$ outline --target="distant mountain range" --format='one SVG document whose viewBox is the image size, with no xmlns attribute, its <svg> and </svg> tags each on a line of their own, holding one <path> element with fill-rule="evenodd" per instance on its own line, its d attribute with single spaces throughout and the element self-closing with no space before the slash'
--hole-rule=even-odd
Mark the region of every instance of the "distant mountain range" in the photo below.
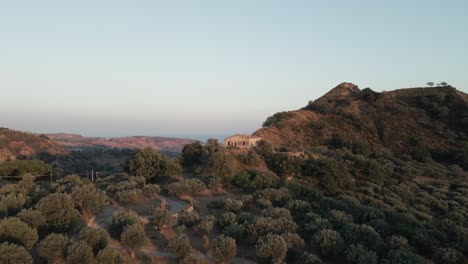
<svg viewBox="0 0 468 264">
<path fill-rule="evenodd" d="M 66 154 L 70 151 L 74 151 L 117 148 L 120 149 L 138 149 L 147 147 L 151 147 L 165 153 L 176 153 L 180 152 L 185 144 L 194 143 L 196 140 L 164 137 L 137 136 L 117 138 L 85 137 L 80 135 L 60 133 L 50 134 L 38 134 L 20 131 L 7 128 L 0 128 L 0 161 L 14 160 L 23 157 L 37 157 L 43 154 L 49 154 L 54 156 Z"/>
<path fill-rule="evenodd" d="M 180 152 L 185 144 L 195 143 L 195 140 L 190 139 L 186 139 L 163 137 L 137 136 L 114 138 L 90 137 L 86 137 L 75 134 L 56 133 L 54 134 L 46 134 L 47 137 L 69 150 L 77 150 L 101 148 L 117 148 L 138 149 L 147 147 L 151 147 L 160 151 L 168 152 Z"/>
</svg>

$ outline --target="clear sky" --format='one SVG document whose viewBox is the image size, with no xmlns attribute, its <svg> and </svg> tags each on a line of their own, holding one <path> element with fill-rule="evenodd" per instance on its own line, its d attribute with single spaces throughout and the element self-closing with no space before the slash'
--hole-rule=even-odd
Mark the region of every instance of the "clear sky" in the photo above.
<svg viewBox="0 0 468 264">
<path fill-rule="evenodd" d="M 98 136 L 157 135 L 190 137 L 219 136 L 238 132 L 253 133 L 268 116 L 280 111 L 298 109 L 343 81 L 353 82 L 362 88 L 369 87 L 377 91 L 424 85 L 428 81 L 445 81 L 463 91 L 468 92 L 468 1 L 394 0 L 344 1 L 244 0 L 180 1 L 60 0 L 22 1 L 0 0 L 0 126 L 36 132 L 67 132 Z"/>
</svg>

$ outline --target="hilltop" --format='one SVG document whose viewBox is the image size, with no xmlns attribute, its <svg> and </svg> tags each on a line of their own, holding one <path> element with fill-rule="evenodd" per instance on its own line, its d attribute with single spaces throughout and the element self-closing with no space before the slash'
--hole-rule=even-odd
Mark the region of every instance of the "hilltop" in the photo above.
<svg viewBox="0 0 468 264">
<path fill-rule="evenodd" d="M 55 142 L 51 140 L 45 135 L 41 135 L 25 132 L 10 129 L 6 128 L 0 128 L 0 161 L 15 160 L 19 156 L 29 157 L 33 157 L 43 153 L 48 153 L 54 155 L 65 154 L 69 152 L 64 148 Z"/>
<path fill-rule="evenodd" d="M 324 148 L 331 149 L 347 148 L 355 154 L 381 156 L 405 159 L 412 159 L 418 161 L 433 160 L 438 162 L 457 165 L 467 170 L 468 166 L 468 103 L 468 95 L 450 86 L 429 88 L 412 88 L 381 92 L 376 92 L 368 88 L 362 90 L 357 86 L 351 83 L 342 83 L 323 96 L 314 101 L 310 101 L 308 105 L 298 110 L 278 113 L 268 118 L 263 125 L 264 126 L 253 134 L 261 137 L 275 148 L 291 152 L 296 151 L 306 152 Z"/>
<path fill-rule="evenodd" d="M 163 137 L 138 136 L 114 138 L 90 137 L 81 136 L 83 135 L 59 133 L 47 134 L 47 136 L 59 144 L 68 149 L 73 150 L 91 149 L 100 148 L 138 149 L 141 149 L 149 146 L 157 150 L 165 152 L 180 152 L 184 145 L 194 143 L 196 140 L 175 138 Z"/>
</svg>

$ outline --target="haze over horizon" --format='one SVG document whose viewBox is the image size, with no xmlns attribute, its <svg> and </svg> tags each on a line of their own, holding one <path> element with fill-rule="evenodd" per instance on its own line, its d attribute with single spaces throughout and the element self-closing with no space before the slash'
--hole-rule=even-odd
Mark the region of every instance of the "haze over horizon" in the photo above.
<svg viewBox="0 0 468 264">
<path fill-rule="evenodd" d="M 298 109 L 344 81 L 356 83 L 360 88 L 369 87 L 377 91 L 422 86 L 428 81 L 439 82 L 444 81 L 464 92 L 468 92 L 468 76 L 464 72 L 468 67 L 467 1 L 393 1 L 389 4 L 372 1 L 215 1 L 176 1 L 169 3 L 161 1 L 105 1 L 74 2 L 48 1 L 5 2 L 0 5 L 0 92 L 0 126 L 40 133 L 66 132 L 92 136 L 112 137 L 138 135 L 199 138 L 220 137 L 235 133 L 253 133 L 267 117 L 279 111 Z"/>
</svg>

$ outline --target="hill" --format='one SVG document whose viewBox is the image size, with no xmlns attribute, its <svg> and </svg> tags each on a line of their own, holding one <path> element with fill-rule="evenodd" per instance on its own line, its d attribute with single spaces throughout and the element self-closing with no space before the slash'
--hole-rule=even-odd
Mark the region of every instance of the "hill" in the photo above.
<svg viewBox="0 0 468 264">
<path fill-rule="evenodd" d="M 31 133 L 8 129 L 9 128 L 0 128 L 0 161 L 15 160 L 19 156 L 29 157 L 33 157 L 43 153 L 47 153 L 53 155 L 66 154 L 68 151 L 61 146 L 44 135 L 39 135 Z"/>
<path fill-rule="evenodd" d="M 277 149 L 282 149 L 286 151 L 313 151 L 324 147 L 329 149 L 346 148 L 350 150 L 355 154 L 381 156 L 396 158 L 411 159 L 418 161 L 432 160 L 445 164 L 455 164 L 468 171 L 468 137 L 466 133 L 468 129 L 468 95 L 449 86 L 430 88 L 411 88 L 377 93 L 368 88 L 362 90 L 352 83 L 342 83 L 323 96 L 314 101 L 310 101 L 306 107 L 298 110 L 278 113 L 268 118 L 261 129 L 253 133 L 273 145 Z"/>
<path fill-rule="evenodd" d="M 112 138 L 90 137 L 85 137 L 80 135 L 72 134 L 57 133 L 55 134 L 48 134 L 47 136 L 59 144 L 68 149 L 73 150 L 91 149 L 100 148 L 138 149 L 144 148 L 149 146 L 163 152 L 180 152 L 185 144 L 195 143 L 195 140 L 164 137 L 134 136 L 130 137 Z"/>
</svg>

